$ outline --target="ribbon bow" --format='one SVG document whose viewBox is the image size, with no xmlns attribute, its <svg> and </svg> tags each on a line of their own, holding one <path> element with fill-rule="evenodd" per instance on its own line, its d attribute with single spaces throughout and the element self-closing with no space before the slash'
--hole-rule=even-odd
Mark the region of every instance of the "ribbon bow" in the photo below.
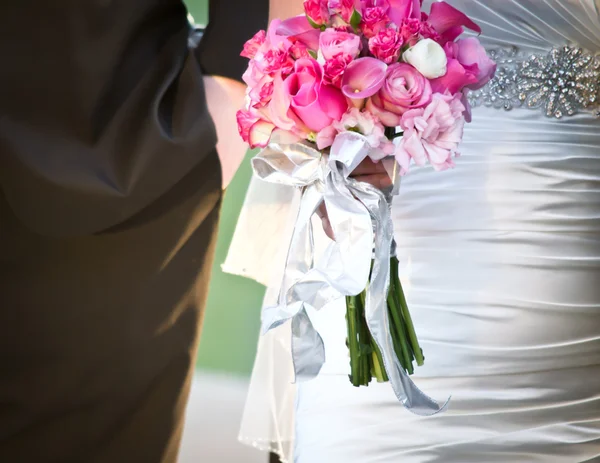
<svg viewBox="0 0 600 463">
<path fill-rule="evenodd" d="M 261 330 L 265 333 L 291 319 L 292 327 L 292 355 L 296 379 L 311 379 L 317 376 L 326 360 L 323 340 L 313 325 L 307 311 L 307 306 L 317 310 L 341 296 L 359 295 L 366 287 L 365 316 L 369 329 L 381 352 L 388 377 L 396 396 L 408 410 L 419 415 L 431 415 L 444 410 L 448 403 L 441 405 L 420 391 L 401 366 L 394 352 L 387 311 L 387 299 L 390 275 L 389 261 L 393 239 L 393 226 L 388 201 L 383 193 L 370 185 L 352 180 L 349 175 L 369 154 L 372 149 L 364 136 L 353 132 L 345 132 L 336 137 L 328 158 L 306 143 L 286 143 L 275 139 L 251 161 L 255 174 L 264 181 L 302 188 L 303 193 L 288 253 L 277 306 L 263 308 Z M 311 218 L 324 201 L 336 240 L 329 244 L 321 258 L 315 263 Z"/>
</svg>

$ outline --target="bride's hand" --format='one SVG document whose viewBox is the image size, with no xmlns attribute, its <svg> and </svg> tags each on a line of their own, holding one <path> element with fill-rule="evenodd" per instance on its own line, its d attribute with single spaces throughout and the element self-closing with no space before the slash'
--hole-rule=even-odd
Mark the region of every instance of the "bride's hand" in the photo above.
<svg viewBox="0 0 600 463">
<path fill-rule="evenodd" d="M 379 189 L 384 189 L 391 186 L 392 182 L 382 162 L 375 163 L 368 158 L 367 158 L 356 168 L 352 174 L 352 177 L 358 181 L 368 183 Z M 321 219 L 323 229 L 327 236 L 332 239 L 335 239 L 332 227 L 331 226 L 324 203 L 318 209 L 317 213 Z"/>
</svg>

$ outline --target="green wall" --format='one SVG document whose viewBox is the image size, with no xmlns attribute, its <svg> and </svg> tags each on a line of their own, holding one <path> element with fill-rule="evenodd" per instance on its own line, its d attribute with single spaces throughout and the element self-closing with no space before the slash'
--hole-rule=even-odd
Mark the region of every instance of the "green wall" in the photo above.
<svg viewBox="0 0 600 463">
<path fill-rule="evenodd" d="M 265 288 L 255 282 L 223 273 L 220 268 L 226 256 L 251 175 L 249 153 L 225 194 L 212 279 L 209 294 L 205 319 L 198 356 L 197 366 L 203 369 L 243 375 L 250 374 L 255 353 L 260 323 L 260 309 Z M 207 0 L 187 0 L 188 8 L 197 24 L 207 24 Z M 232 121 L 232 136 L 238 136 L 235 121 Z"/>
</svg>

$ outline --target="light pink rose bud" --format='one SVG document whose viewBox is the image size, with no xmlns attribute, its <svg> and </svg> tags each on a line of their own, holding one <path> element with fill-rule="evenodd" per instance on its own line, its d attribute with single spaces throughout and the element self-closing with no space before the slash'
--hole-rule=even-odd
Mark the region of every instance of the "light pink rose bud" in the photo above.
<svg viewBox="0 0 600 463">
<path fill-rule="evenodd" d="M 382 30 L 376 35 L 369 40 L 369 49 L 374 56 L 387 64 L 391 64 L 397 62 L 400 56 L 402 45 L 403 47 L 403 41 L 399 31 L 392 28 Z"/>
<path fill-rule="evenodd" d="M 353 58 L 357 57 L 360 51 L 360 37 L 354 33 L 350 33 L 333 29 L 330 28 L 321 33 L 319 40 L 319 47 L 320 53 L 325 60 L 329 60 L 340 54 L 346 55 Z"/>
<path fill-rule="evenodd" d="M 352 16 L 356 8 L 360 12 L 360 2 L 356 0 L 329 0 L 328 4 L 330 9 L 334 14 L 338 14 L 345 22 L 349 23 Z"/>
<path fill-rule="evenodd" d="M 429 81 L 412 66 L 405 63 L 396 63 L 388 67 L 384 84 L 378 93 L 369 99 L 367 103 L 367 108 L 381 120 L 383 124 L 390 127 L 394 127 L 400 124 L 401 116 L 408 110 L 425 106 L 431 101 L 432 95 L 432 90 Z"/>
<path fill-rule="evenodd" d="M 328 5 L 328 0 L 304 0 L 304 8 L 306 15 L 314 24 L 319 25 L 325 25 L 329 23 L 330 17 Z"/>
</svg>

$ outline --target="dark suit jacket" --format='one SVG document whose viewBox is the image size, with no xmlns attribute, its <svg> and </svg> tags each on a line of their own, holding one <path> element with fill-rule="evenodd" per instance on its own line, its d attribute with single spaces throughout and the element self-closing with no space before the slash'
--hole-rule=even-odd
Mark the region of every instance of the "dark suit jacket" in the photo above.
<svg viewBox="0 0 600 463">
<path fill-rule="evenodd" d="M 214 150 L 216 139 L 214 128 L 207 111 L 202 80 L 202 68 L 208 73 L 240 78 L 245 64 L 239 54 L 244 41 L 266 24 L 268 1 L 212 0 L 210 6 L 210 24 L 200 47 L 190 55 L 188 48 L 189 26 L 184 5 L 178 0 L 20 0 L 3 2 L 0 8 L 0 187 L 16 215 L 30 228 L 44 234 L 61 235 L 79 235 L 101 231 L 124 221 L 160 197 Z"/>
<path fill-rule="evenodd" d="M 0 462 L 47 463 L 175 463 L 214 251 L 221 193 L 221 177 L 214 129 L 206 105 L 201 71 L 240 78 L 245 63 L 238 56 L 244 41 L 267 22 L 267 0 L 215 0 L 211 4 L 211 23 L 199 49 L 189 50 L 187 12 L 179 0 L 7 0 L 0 3 Z"/>
</svg>

